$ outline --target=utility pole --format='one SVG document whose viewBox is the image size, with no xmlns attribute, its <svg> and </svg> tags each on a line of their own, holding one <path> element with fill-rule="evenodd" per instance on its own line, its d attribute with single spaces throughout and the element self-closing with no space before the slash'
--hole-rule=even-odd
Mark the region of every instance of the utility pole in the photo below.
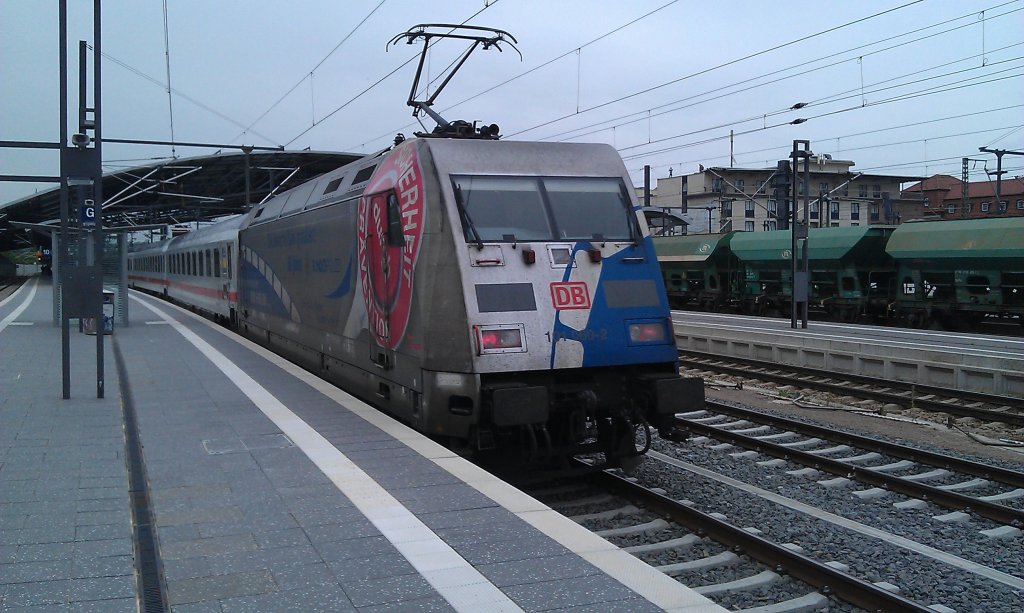
<svg viewBox="0 0 1024 613">
<path fill-rule="evenodd" d="M 997 169 L 995 173 L 996 177 L 995 198 L 997 210 L 999 209 L 1001 201 L 1001 176 L 1007 172 L 1001 169 L 1001 163 L 1003 155 L 1024 155 L 1024 151 L 1019 151 L 1000 149 L 990 149 L 986 147 L 980 147 L 978 151 L 996 154 L 997 160 Z M 994 173 L 987 173 L 990 175 Z"/>
<path fill-rule="evenodd" d="M 791 328 L 797 328 L 798 317 L 801 321 L 801 327 L 806 329 L 808 325 L 809 283 L 808 234 L 809 204 L 809 165 L 812 154 L 808 140 L 794 140 L 791 155 L 793 174 L 796 175 L 798 160 L 803 159 L 802 183 L 804 187 L 803 219 L 799 221 L 796 205 L 800 181 L 792 181 L 792 192 L 791 257 Z"/>
</svg>

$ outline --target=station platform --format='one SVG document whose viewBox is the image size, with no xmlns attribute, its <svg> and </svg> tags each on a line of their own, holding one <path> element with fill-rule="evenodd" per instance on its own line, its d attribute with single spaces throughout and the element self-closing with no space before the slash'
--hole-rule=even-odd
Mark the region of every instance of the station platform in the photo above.
<svg viewBox="0 0 1024 613">
<path fill-rule="evenodd" d="M 169 610 L 178 613 L 277 611 L 721 611 L 725 610 L 448 450 L 287 361 L 195 315 L 152 297 L 132 293 L 129 324 L 104 338 L 105 398 L 96 398 L 96 339 L 71 328 L 71 399 L 61 399 L 61 330 L 52 324 L 52 284 L 38 276 L 0 303 L 0 611 L 123 612 Z M 133 463 L 133 444 L 143 461 Z"/>
</svg>

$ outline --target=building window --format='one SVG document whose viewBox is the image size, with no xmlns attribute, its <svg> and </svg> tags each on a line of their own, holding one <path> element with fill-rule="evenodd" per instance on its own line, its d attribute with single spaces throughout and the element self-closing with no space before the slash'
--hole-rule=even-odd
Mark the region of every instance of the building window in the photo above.
<svg viewBox="0 0 1024 613">
<path fill-rule="evenodd" d="M 879 185 L 873 185 L 872 187 L 873 193 L 873 197 L 876 198 L 880 198 L 881 196 L 881 186 Z"/>
<path fill-rule="evenodd" d="M 759 193 L 764 189 L 766 181 L 764 180 L 758 179 L 756 183 L 757 192 L 755 193 Z"/>
<path fill-rule="evenodd" d="M 774 199 L 767 199 L 767 211 L 769 216 L 773 218 L 777 217 L 777 201 Z"/>
<path fill-rule="evenodd" d="M 998 212 L 1002 213 L 1007 211 L 1007 205 L 1008 205 L 1007 201 L 1000 201 L 998 204 Z"/>
<path fill-rule="evenodd" d="M 840 218 L 840 201 L 832 201 L 831 204 L 831 219 L 836 220 Z"/>
<path fill-rule="evenodd" d="M 823 194 L 827 194 L 829 191 L 829 183 L 827 182 L 820 182 L 819 185 L 819 193 Z"/>
<path fill-rule="evenodd" d="M 871 221 L 879 221 L 879 207 L 877 203 L 873 203 L 869 205 L 869 215 Z"/>
<path fill-rule="evenodd" d="M 1019 210 L 1024 210 L 1024 199 L 1022 199 L 1016 201 L 1016 209 Z"/>
<path fill-rule="evenodd" d="M 830 225 L 830 227 L 840 227 L 840 223 L 836 222 L 832 222 Z"/>
<path fill-rule="evenodd" d="M 859 227 L 859 222 L 855 221 L 853 221 L 852 223 L 851 221 L 851 226 L 855 227 Z"/>
<path fill-rule="evenodd" d="M 712 192 L 718 193 L 722 192 L 722 179 L 718 177 L 714 177 L 712 181 Z"/>
<path fill-rule="evenodd" d="M 734 182 L 735 191 L 738 193 L 743 193 L 745 188 L 745 179 L 736 179 Z"/>
<path fill-rule="evenodd" d="M 989 212 L 990 208 L 990 203 L 988 202 L 984 202 L 982 203 L 981 204 L 981 212 Z"/>
<path fill-rule="evenodd" d="M 858 196 L 862 198 L 866 198 L 868 196 L 867 185 L 862 184 L 858 186 Z"/>
<path fill-rule="evenodd" d="M 755 218 L 755 204 L 753 200 L 748 199 L 745 203 L 745 218 Z"/>
<path fill-rule="evenodd" d="M 810 219 L 819 219 L 820 204 L 817 200 L 810 203 Z"/>
<path fill-rule="evenodd" d="M 752 221 L 745 221 L 745 223 L 744 230 L 748 232 L 753 232 L 754 230 L 754 222 Z"/>
<path fill-rule="evenodd" d="M 847 182 L 848 183 L 844 183 L 840 191 L 841 191 L 841 195 L 846 196 L 850 195 L 849 194 L 849 183 Z"/>
<path fill-rule="evenodd" d="M 721 218 L 727 218 L 731 217 L 732 213 L 732 200 L 724 200 L 721 204 Z"/>
<path fill-rule="evenodd" d="M 951 204 L 947 206 L 947 213 L 951 214 L 955 213 L 956 208 L 954 204 Z"/>
<path fill-rule="evenodd" d="M 777 224 L 776 220 L 772 219 L 770 220 L 766 220 L 763 225 L 765 231 L 773 231 L 777 229 Z"/>
<path fill-rule="evenodd" d="M 926 195 L 923 199 L 923 206 L 926 208 L 930 208 L 930 201 L 929 199 Z"/>
<path fill-rule="evenodd" d="M 799 189 L 798 192 L 799 195 L 804 195 L 806 192 L 806 187 L 802 179 L 801 178 L 798 182 Z"/>
<path fill-rule="evenodd" d="M 851 220 L 859 220 L 859 216 L 860 202 L 852 202 L 850 206 L 850 216 Z"/>
</svg>

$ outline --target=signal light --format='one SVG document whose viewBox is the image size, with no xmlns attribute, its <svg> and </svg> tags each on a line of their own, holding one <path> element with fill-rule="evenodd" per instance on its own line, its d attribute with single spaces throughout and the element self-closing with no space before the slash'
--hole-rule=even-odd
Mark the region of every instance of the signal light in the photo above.
<svg viewBox="0 0 1024 613">
<path fill-rule="evenodd" d="M 629 339 L 631 344 L 665 343 L 667 339 L 665 325 L 661 322 L 644 322 L 642 323 L 632 323 L 628 325 Z"/>
<path fill-rule="evenodd" d="M 532 249 L 523 248 L 522 255 L 524 263 L 528 265 L 533 265 L 536 261 L 536 252 Z"/>
<path fill-rule="evenodd" d="M 479 354 L 494 353 L 525 352 L 523 337 L 523 330 L 521 325 L 504 325 L 484 328 L 476 327 L 476 332 Z"/>
<path fill-rule="evenodd" d="M 602 252 L 598 249 L 592 248 L 588 250 L 589 259 L 593 263 L 599 263 L 602 259 Z"/>
</svg>

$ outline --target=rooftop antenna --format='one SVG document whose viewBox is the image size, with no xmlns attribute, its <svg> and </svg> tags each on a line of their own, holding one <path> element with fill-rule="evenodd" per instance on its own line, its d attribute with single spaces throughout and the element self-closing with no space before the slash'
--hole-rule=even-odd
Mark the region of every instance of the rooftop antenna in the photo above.
<svg viewBox="0 0 1024 613">
<path fill-rule="evenodd" d="M 431 108 L 436 98 L 466 61 L 475 49 L 481 47 L 484 51 L 493 48 L 503 52 L 502 44 L 508 45 L 522 58 L 521 54 L 515 45 L 518 41 L 510 34 L 502 30 L 492 28 L 451 24 L 419 24 L 391 39 L 386 47 L 389 48 L 404 39 L 407 44 L 412 45 L 418 40 L 423 39 L 423 47 L 417 69 L 406 105 L 413 107 L 413 116 L 419 120 L 421 113 L 433 119 L 438 124 L 431 133 L 414 133 L 419 137 L 445 137 L 499 139 L 499 128 L 496 124 L 484 125 L 478 128 L 473 124 L 460 120 L 449 122 Z M 424 100 L 415 100 L 428 50 L 431 40 L 445 38 L 471 41 L 470 46 L 452 67 L 434 93 Z"/>
</svg>

